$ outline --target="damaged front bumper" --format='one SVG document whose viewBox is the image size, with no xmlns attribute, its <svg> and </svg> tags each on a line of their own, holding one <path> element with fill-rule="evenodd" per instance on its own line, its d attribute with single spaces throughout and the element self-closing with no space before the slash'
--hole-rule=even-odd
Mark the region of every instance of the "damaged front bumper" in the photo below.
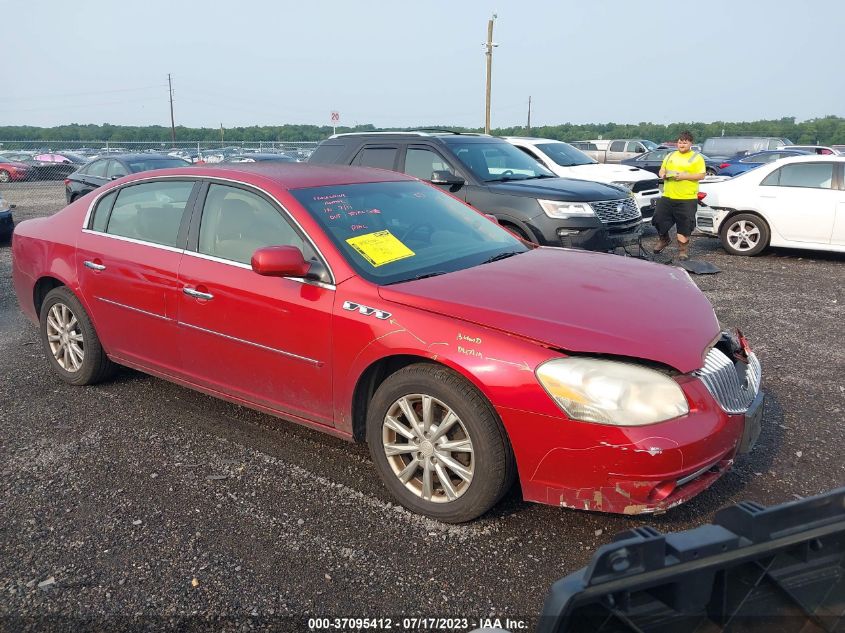
<svg viewBox="0 0 845 633">
<path fill-rule="evenodd" d="M 708 355 L 710 363 L 696 373 L 676 377 L 689 402 L 689 414 L 662 423 L 637 427 L 615 427 L 548 418 L 538 423 L 536 414 L 511 410 L 500 411 L 510 435 L 545 436 L 544 450 L 515 450 L 523 494 L 525 500 L 577 509 L 626 514 L 641 514 L 662 512 L 683 503 L 709 487 L 731 467 L 738 454 L 750 451 L 760 434 L 762 426 L 763 394 L 760 390 L 760 366 L 739 332 L 734 335 L 724 334 Z M 512 437 L 515 448 L 530 444 Z"/>
</svg>

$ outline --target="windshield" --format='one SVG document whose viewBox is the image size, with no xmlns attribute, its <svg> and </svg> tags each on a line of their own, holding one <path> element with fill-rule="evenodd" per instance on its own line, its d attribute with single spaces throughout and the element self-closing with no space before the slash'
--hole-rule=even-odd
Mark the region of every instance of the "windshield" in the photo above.
<svg viewBox="0 0 845 633">
<path fill-rule="evenodd" d="M 501 227 L 445 193 L 419 182 L 383 182 L 351 185 L 338 185 L 290 191 L 323 229 L 353 268 L 366 280 L 383 285 L 451 272 L 479 265 L 497 256 L 528 251 L 527 246 Z"/>
<path fill-rule="evenodd" d="M 539 144 L 536 146 L 558 165 L 565 167 L 597 163 L 597 161 L 591 158 L 578 149 L 564 142 L 552 143 Z"/>
<path fill-rule="evenodd" d="M 179 158 L 166 158 L 162 159 L 153 159 L 133 160 L 128 162 L 131 173 L 136 173 L 144 171 L 170 168 L 177 167 L 184 167 L 188 162 Z"/>
<path fill-rule="evenodd" d="M 458 142 L 449 142 L 449 146 L 461 162 L 475 177 L 484 182 L 490 182 L 536 178 L 555 177 L 553 173 L 517 148 L 506 141 L 485 143 L 473 142 Z"/>
<path fill-rule="evenodd" d="M 659 147 L 656 143 L 649 140 L 642 140 L 640 141 L 649 151 L 652 150 L 656 149 Z"/>
</svg>

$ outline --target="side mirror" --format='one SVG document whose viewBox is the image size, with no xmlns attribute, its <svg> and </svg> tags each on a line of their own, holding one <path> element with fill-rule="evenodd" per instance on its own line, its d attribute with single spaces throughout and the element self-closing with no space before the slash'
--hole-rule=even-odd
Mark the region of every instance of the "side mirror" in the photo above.
<svg viewBox="0 0 845 633">
<path fill-rule="evenodd" d="M 304 277 L 308 272 L 310 264 L 306 262 L 300 249 L 294 246 L 268 246 L 255 251 L 251 259 L 252 269 L 258 274 L 264 276 L 289 277 Z"/>
<path fill-rule="evenodd" d="M 437 170 L 432 173 L 430 181 L 432 184 L 439 185 L 462 185 L 466 182 L 464 178 L 458 176 L 447 170 Z"/>
</svg>

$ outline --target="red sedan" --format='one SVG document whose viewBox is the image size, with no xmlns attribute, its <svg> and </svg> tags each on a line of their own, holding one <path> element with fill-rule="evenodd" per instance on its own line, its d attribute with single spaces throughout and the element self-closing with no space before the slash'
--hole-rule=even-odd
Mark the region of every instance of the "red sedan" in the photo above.
<svg viewBox="0 0 845 633">
<path fill-rule="evenodd" d="M 4 161 L 0 155 L 0 183 L 4 183 L 14 181 L 21 181 L 26 180 L 31 177 L 33 170 L 29 165 L 15 161 Z"/>
<path fill-rule="evenodd" d="M 682 269 L 597 253 L 531 246 L 443 191 L 401 174 L 381 170 L 292 164 L 251 163 L 163 170 L 124 177 L 82 198 L 53 216 L 20 222 L 13 242 L 14 284 L 22 310 L 39 326 L 48 363 L 62 380 L 84 386 L 107 378 L 117 363 L 350 440 L 368 442 L 376 470 L 398 502 L 418 513 L 449 522 L 469 521 L 490 509 L 517 479 L 525 500 L 582 509 L 624 513 L 659 512 L 687 500 L 713 483 L 758 437 L 761 417 L 760 365 L 742 336 L 721 333 L 711 305 Z"/>
</svg>

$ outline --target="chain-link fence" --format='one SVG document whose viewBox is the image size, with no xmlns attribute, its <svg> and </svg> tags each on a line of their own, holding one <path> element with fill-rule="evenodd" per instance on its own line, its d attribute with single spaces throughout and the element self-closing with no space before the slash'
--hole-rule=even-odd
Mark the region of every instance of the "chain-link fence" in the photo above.
<svg viewBox="0 0 845 633">
<path fill-rule="evenodd" d="M 318 143 L 313 141 L 291 142 L 258 141 L 254 142 L 179 142 L 175 144 L 156 142 L 27 141 L 23 140 L 0 141 L 0 198 L 4 198 L 8 203 L 20 205 L 27 201 L 37 200 L 41 195 L 55 197 L 59 191 L 64 192 L 65 180 L 69 175 L 93 161 L 104 159 L 120 160 L 128 154 L 167 155 L 180 158 L 192 163 L 249 162 L 261 160 L 305 161 Z M 135 160 L 136 165 L 151 165 L 149 160 Z M 127 163 L 127 171 L 133 171 L 132 165 Z"/>
</svg>

